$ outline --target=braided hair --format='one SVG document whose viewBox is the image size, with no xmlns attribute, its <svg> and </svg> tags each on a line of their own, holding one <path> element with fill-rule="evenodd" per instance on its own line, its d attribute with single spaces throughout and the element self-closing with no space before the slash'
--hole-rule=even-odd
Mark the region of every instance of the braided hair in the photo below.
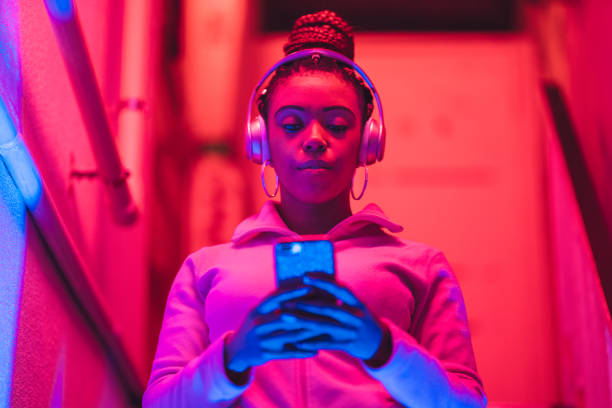
<svg viewBox="0 0 612 408">
<path fill-rule="evenodd" d="M 286 43 L 283 48 L 286 55 L 302 50 L 316 48 L 325 48 L 342 54 L 354 61 L 354 39 L 351 26 L 347 22 L 332 11 L 325 10 L 316 13 L 304 15 L 297 19 Z M 343 79 L 354 86 L 362 103 L 362 115 L 364 124 L 373 112 L 373 96 L 371 90 L 355 72 L 353 68 L 332 58 L 321 56 L 317 58 L 305 58 L 293 61 L 278 68 L 272 77 L 267 88 L 258 98 L 257 105 L 262 117 L 267 118 L 269 100 L 274 91 L 281 82 L 294 74 L 317 71 L 332 73 L 338 75 Z"/>
</svg>

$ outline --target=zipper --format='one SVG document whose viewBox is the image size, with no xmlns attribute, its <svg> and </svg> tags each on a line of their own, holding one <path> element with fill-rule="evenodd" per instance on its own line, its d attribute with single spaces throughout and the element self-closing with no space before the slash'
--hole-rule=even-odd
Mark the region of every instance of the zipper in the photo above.
<svg viewBox="0 0 612 408">
<path fill-rule="evenodd" d="M 294 361 L 295 365 L 294 364 L 295 371 L 295 407 L 300 408 L 302 408 L 301 383 L 300 378 L 301 380 L 300 369 L 300 359 L 298 359 Z"/>
<path fill-rule="evenodd" d="M 304 371 L 303 372 L 304 376 L 303 381 L 304 385 L 303 390 L 303 394 L 304 408 L 308 408 L 309 404 L 309 370 L 310 366 L 309 363 L 309 359 L 302 359 Z"/>
</svg>

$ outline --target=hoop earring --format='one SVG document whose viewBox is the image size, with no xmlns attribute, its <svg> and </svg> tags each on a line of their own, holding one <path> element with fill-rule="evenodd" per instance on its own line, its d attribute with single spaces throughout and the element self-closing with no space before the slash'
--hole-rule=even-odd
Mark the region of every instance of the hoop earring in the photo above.
<svg viewBox="0 0 612 408">
<path fill-rule="evenodd" d="M 357 167 L 355 170 L 351 183 L 351 195 L 354 200 L 360 200 L 363 196 L 365 192 L 367 186 L 368 180 L 368 172 L 366 164 L 358 167 L 364 167 L 365 177 L 363 186 L 361 191 L 359 195 L 356 197 L 353 189 L 354 181 L 354 177 L 357 170 Z"/>
<path fill-rule="evenodd" d="M 270 194 L 267 189 L 264 176 L 264 173 L 266 166 L 270 164 L 270 160 L 267 160 L 262 163 L 261 170 L 261 180 L 263 189 L 266 195 L 270 198 L 274 198 L 277 194 L 279 187 L 279 182 L 278 175 L 275 171 L 276 180 L 275 187 L 273 194 Z"/>
</svg>

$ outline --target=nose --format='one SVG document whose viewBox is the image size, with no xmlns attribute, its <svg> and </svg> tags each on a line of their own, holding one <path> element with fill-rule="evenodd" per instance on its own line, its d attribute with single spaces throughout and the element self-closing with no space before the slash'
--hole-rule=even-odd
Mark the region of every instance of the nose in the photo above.
<svg viewBox="0 0 612 408">
<path fill-rule="evenodd" d="M 318 123 L 314 123 L 310 132 L 309 133 L 307 138 L 304 143 L 303 148 L 305 152 L 312 153 L 322 153 L 326 151 L 327 147 L 327 142 L 323 135 L 323 130 Z"/>
</svg>

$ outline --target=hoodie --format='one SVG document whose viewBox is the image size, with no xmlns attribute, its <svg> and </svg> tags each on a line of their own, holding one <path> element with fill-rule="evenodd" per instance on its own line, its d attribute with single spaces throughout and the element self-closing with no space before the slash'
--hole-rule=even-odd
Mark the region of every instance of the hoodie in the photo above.
<svg viewBox="0 0 612 408">
<path fill-rule="evenodd" d="M 463 298 L 457 281 L 446 259 L 440 251 L 423 244 L 400 239 L 390 234 L 400 232 L 402 227 L 388 219 L 374 203 L 337 224 L 324 236 L 334 244 L 336 263 L 336 279 L 347 287 L 389 327 L 393 346 L 391 357 L 382 367 L 371 368 L 362 361 L 340 351 L 320 351 L 317 356 L 306 359 L 276 360 L 251 368 L 247 384 L 237 385 L 228 378 L 224 367 L 223 350 L 225 339 L 239 327 L 246 316 L 263 298 L 275 290 L 273 246 L 280 237 L 302 238 L 289 229 L 281 218 L 274 201 L 267 201 L 258 214 L 243 221 L 236 229 L 230 243 L 201 248 L 186 259 L 176 276 L 169 293 L 151 374 L 143 399 L 143 407 L 333 407 L 485 407 L 486 399 L 476 367 Z"/>
</svg>

